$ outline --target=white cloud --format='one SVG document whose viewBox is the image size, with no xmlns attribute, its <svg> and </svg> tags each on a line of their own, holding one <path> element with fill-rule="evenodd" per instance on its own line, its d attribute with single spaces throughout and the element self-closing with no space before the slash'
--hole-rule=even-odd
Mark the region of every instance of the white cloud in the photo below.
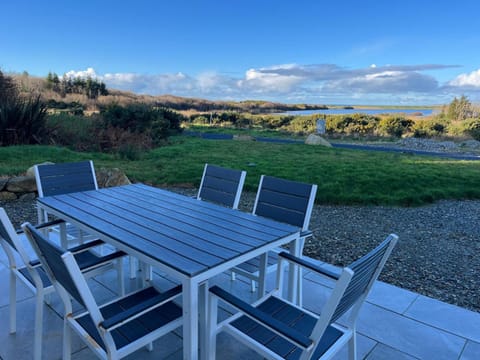
<svg viewBox="0 0 480 360">
<path fill-rule="evenodd" d="M 477 70 L 472 72 L 468 74 L 461 74 L 456 77 L 456 78 L 449 82 L 449 85 L 459 87 L 476 87 L 480 88 L 480 69 Z"/>
<path fill-rule="evenodd" d="M 385 66 L 374 64 L 361 68 L 347 68 L 332 64 L 314 64 L 310 65 L 282 64 L 267 67 L 248 69 L 243 76 L 233 76 L 211 71 L 207 71 L 193 76 L 182 72 L 157 74 L 121 73 L 97 74 L 93 68 L 77 71 L 69 71 L 66 76 L 79 76 L 96 78 L 106 83 L 107 87 L 143 94 L 156 95 L 169 94 L 188 97 L 197 97 L 210 99 L 233 100 L 253 99 L 302 103 L 318 103 L 323 104 L 334 103 L 353 104 L 366 103 L 402 103 L 407 100 L 424 104 L 448 102 L 451 97 L 458 96 L 461 89 L 463 94 L 480 94 L 480 70 L 467 74 L 463 74 L 441 87 L 436 78 L 426 73 L 431 70 L 439 70 L 458 66 L 432 64 L 410 65 L 391 65 Z M 429 103 L 426 99 L 432 99 Z"/>
<path fill-rule="evenodd" d="M 264 93 L 268 92 L 279 93 L 285 93 L 291 91 L 296 86 L 303 82 L 305 78 L 297 74 L 291 73 L 291 70 L 295 70 L 297 66 L 293 64 L 285 64 L 264 68 L 247 70 L 245 74 L 245 78 L 238 81 L 237 84 L 240 88 L 257 93 Z"/>
<path fill-rule="evenodd" d="M 66 77 L 73 78 L 81 77 L 82 78 L 87 78 L 89 77 L 93 79 L 98 77 L 94 69 L 92 68 L 87 68 L 87 70 L 80 71 L 76 71 L 72 70 L 66 73 L 65 74 Z"/>
</svg>

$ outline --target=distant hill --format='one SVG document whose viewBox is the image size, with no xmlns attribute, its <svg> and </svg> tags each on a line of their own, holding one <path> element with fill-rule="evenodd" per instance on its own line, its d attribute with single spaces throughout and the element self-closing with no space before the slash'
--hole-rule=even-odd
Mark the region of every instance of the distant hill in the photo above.
<svg viewBox="0 0 480 360">
<path fill-rule="evenodd" d="M 72 93 L 63 94 L 59 91 L 55 91 L 48 87 L 47 80 L 39 77 L 35 77 L 25 74 L 10 74 L 17 82 L 21 91 L 26 93 L 35 92 L 40 94 L 44 101 L 53 106 L 62 106 L 68 108 L 71 103 L 78 107 L 79 103 L 86 111 L 93 112 L 98 111 L 100 107 L 113 103 L 124 105 L 132 103 L 145 103 L 169 108 L 180 111 L 206 112 L 213 111 L 233 111 L 255 113 L 267 113 L 300 110 L 306 110 L 329 109 L 324 105 L 300 104 L 287 104 L 264 101 L 253 100 L 239 101 L 215 101 L 206 99 L 182 97 L 171 95 L 163 95 L 157 96 L 136 94 L 131 92 L 107 88 L 108 95 L 101 95 L 94 99 L 89 98 L 84 94 Z"/>
</svg>

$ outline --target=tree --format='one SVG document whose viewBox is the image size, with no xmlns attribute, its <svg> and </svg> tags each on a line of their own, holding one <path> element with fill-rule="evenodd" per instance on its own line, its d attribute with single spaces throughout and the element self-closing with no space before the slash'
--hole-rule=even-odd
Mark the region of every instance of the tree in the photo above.
<svg viewBox="0 0 480 360">
<path fill-rule="evenodd" d="M 452 120 L 464 120 L 472 116 L 473 111 L 472 110 L 472 105 L 469 99 L 464 95 L 462 95 L 459 100 L 455 97 L 448 107 L 447 114 L 448 118 Z"/>
</svg>

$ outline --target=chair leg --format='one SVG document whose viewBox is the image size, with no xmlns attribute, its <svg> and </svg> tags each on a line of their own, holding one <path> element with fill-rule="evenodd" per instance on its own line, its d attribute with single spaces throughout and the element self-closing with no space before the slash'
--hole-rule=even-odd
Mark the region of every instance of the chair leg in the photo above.
<svg viewBox="0 0 480 360">
<path fill-rule="evenodd" d="M 44 302 L 43 289 L 38 289 L 37 287 L 36 302 L 35 317 L 34 340 L 34 360 L 41 360 L 42 356 L 42 348 L 43 326 L 43 312 Z"/>
<path fill-rule="evenodd" d="M 9 297 L 10 305 L 10 333 L 12 334 L 16 332 L 16 279 L 15 275 L 12 270 L 11 272 L 10 270 L 10 299 Z"/>
<path fill-rule="evenodd" d="M 125 294 L 124 277 L 123 262 L 123 258 L 119 258 L 118 260 L 117 258 L 117 273 L 118 287 L 118 291 L 120 296 L 124 296 Z"/>
<path fill-rule="evenodd" d="M 356 332 L 354 329 L 352 335 L 348 343 L 348 346 L 349 360 L 355 360 L 357 359 L 356 342 Z"/>
<path fill-rule="evenodd" d="M 64 323 L 63 344 L 63 356 L 62 360 L 70 360 L 71 358 L 71 331 L 66 318 L 64 318 Z"/>
<path fill-rule="evenodd" d="M 231 281 L 235 281 L 236 279 L 236 275 L 234 271 L 231 271 Z"/>
<path fill-rule="evenodd" d="M 130 275 L 130 279 L 135 279 L 136 277 L 136 259 L 134 257 L 130 256 L 129 259 Z"/>
<path fill-rule="evenodd" d="M 207 333 L 205 337 L 205 341 L 206 353 L 208 357 L 208 360 L 216 360 L 216 350 L 217 330 L 216 332 L 217 325 L 218 299 L 210 294 L 209 297 L 209 311 L 208 309 L 209 318 L 207 322 Z"/>
<path fill-rule="evenodd" d="M 251 282 L 251 291 L 252 293 L 256 291 L 256 281 L 252 279 Z"/>
</svg>

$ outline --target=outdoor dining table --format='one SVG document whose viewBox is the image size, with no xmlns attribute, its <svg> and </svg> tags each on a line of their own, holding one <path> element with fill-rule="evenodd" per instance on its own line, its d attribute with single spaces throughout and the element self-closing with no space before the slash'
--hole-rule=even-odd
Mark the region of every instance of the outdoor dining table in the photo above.
<svg viewBox="0 0 480 360">
<path fill-rule="evenodd" d="M 282 245 L 290 244 L 290 252 L 298 256 L 300 228 L 236 210 L 231 209 L 165 190 L 142 184 L 133 184 L 123 186 L 38 198 L 38 206 L 49 213 L 67 221 L 91 234 L 99 237 L 109 244 L 170 275 L 183 284 L 183 358 L 190 360 L 207 357 L 202 346 L 199 353 L 199 344 L 206 333 L 208 280 L 217 275 L 241 263 Z M 291 272 L 289 290 L 294 291 L 295 275 Z"/>
</svg>

